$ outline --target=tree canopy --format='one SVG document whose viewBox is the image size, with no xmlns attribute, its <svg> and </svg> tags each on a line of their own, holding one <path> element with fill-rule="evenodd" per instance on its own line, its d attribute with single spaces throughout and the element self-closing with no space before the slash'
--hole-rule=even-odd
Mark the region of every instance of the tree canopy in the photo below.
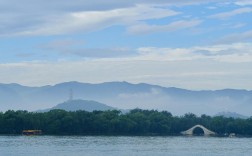
<svg viewBox="0 0 252 156">
<path fill-rule="evenodd" d="M 0 112 L 0 134 L 21 134 L 22 130 L 31 129 L 37 129 L 42 130 L 44 134 L 51 135 L 179 135 L 181 131 L 186 130 L 197 124 L 200 124 L 219 134 L 232 133 L 243 135 L 252 135 L 252 118 L 246 119 L 242 119 L 226 118 L 221 116 L 211 117 L 206 115 L 196 116 L 195 114 L 189 113 L 179 117 L 178 116 L 174 116 L 170 113 L 166 111 L 147 110 L 135 109 L 128 113 L 124 114 L 117 110 L 88 112 L 84 111 L 74 111 L 70 112 L 62 110 L 54 110 L 47 112 L 39 113 L 41 112 L 15 111 L 11 110 L 4 112 Z"/>
</svg>

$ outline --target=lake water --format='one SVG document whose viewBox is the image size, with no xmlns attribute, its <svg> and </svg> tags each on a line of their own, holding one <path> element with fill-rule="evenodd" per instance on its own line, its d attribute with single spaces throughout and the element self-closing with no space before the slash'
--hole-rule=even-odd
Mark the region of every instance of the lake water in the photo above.
<svg viewBox="0 0 252 156">
<path fill-rule="evenodd" d="M 161 156 L 165 155 L 180 156 L 178 155 L 200 156 L 204 155 L 211 156 L 235 156 L 252 155 L 252 138 L 230 138 L 208 137 L 184 137 L 180 136 L 170 137 L 130 137 L 86 136 L 15 136 L 0 136 L 0 156 L 14 156 L 18 155 L 25 156 L 33 155 L 32 156 L 44 155 L 55 156 L 99 156 L 103 155 L 116 156 Z"/>
</svg>

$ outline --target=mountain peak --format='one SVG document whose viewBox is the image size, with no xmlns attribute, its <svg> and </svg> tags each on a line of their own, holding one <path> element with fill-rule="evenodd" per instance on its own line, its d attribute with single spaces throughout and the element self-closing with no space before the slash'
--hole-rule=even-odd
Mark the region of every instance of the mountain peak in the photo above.
<svg viewBox="0 0 252 156">
<path fill-rule="evenodd" d="M 112 110 L 116 109 L 116 108 L 111 107 L 105 104 L 96 101 L 88 100 L 84 100 L 78 99 L 76 100 L 69 100 L 59 104 L 51 108 L 43 110 L 39 110 L 39 112 L 44 112 L 56 109 L 61 109 L 67 111 L 75 111 L 82 110 L 91 112 L 95 110 L 103 111 L 108 110 Z"/>
</svg>

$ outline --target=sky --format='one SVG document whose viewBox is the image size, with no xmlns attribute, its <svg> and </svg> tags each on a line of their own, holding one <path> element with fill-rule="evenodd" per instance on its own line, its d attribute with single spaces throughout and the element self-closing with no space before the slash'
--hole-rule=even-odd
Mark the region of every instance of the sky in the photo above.
<svg viewBox="0 0 252 156">
<path fill-rule="evenodd" d="M 113 81 L 127 81 L 133 83 L 147 83 L 170 87 L 176 87 L 195 90 L 212 90 L 228 88 L 252 90 L 252 0 L 246 0 L 128 0 L 77 0 L 73 1 L 65 0 L 21 0 L 0 0 L 0 83 L 17 83 L 29 86 L 41 86 L 70 81 L 76 81 L 90 83 L 97 83 Z"/>
</svg>

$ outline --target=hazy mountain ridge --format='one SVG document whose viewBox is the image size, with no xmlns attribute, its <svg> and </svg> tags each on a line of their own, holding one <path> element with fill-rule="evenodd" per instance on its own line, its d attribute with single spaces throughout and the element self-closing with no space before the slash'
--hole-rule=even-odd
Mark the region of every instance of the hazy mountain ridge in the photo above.
<svg viewBox="0 0 252 156">
<path fill-rule="evenodd" d="M 189 112 L 200 114 L 208 114 L 213 115 L 219 112 L 226 111 L 235 112 L 249 116 L 251 116 L 250 110 L 252 109 L 252 91 L 231 89 L 218 90 L 214 91 L 210 90 L 196 91 L 189 90 L 172 87 L 167 88 L 156 85 L 152 85 L 144 83 L 134 84 L 126 82 L 109 82 L 96 84 L 73 82 L 66 82 L 50 86 L 34 87 L 29 87 L 16 84 L 0 84 L 0 98 L 1 110 L 4 111 L 10 109 L 23 109 L 34 110 L 50 108 L 56 105 L 54 104 L 61 103 L 69 99 L 69 93 L 70 89 L 73 90 L 74 99 L 79 99 L 99 101 L 99 102 L 109 104 L 109 106 L 121 109 L 132 109 L 138 107 L 138 108 L 147 109 L 167 110 L 175 114 L 183 114 Z"/>
<path fill-rule="evenodd" d="M 216 116 L 222 116 L 228 118 L 232 118 L 237 119 L 238 118 L 243 119 L 247 119 L 250 117 L 242 115 L 235 112 L 220 112 L 215 115 Z"/>
</svg>

